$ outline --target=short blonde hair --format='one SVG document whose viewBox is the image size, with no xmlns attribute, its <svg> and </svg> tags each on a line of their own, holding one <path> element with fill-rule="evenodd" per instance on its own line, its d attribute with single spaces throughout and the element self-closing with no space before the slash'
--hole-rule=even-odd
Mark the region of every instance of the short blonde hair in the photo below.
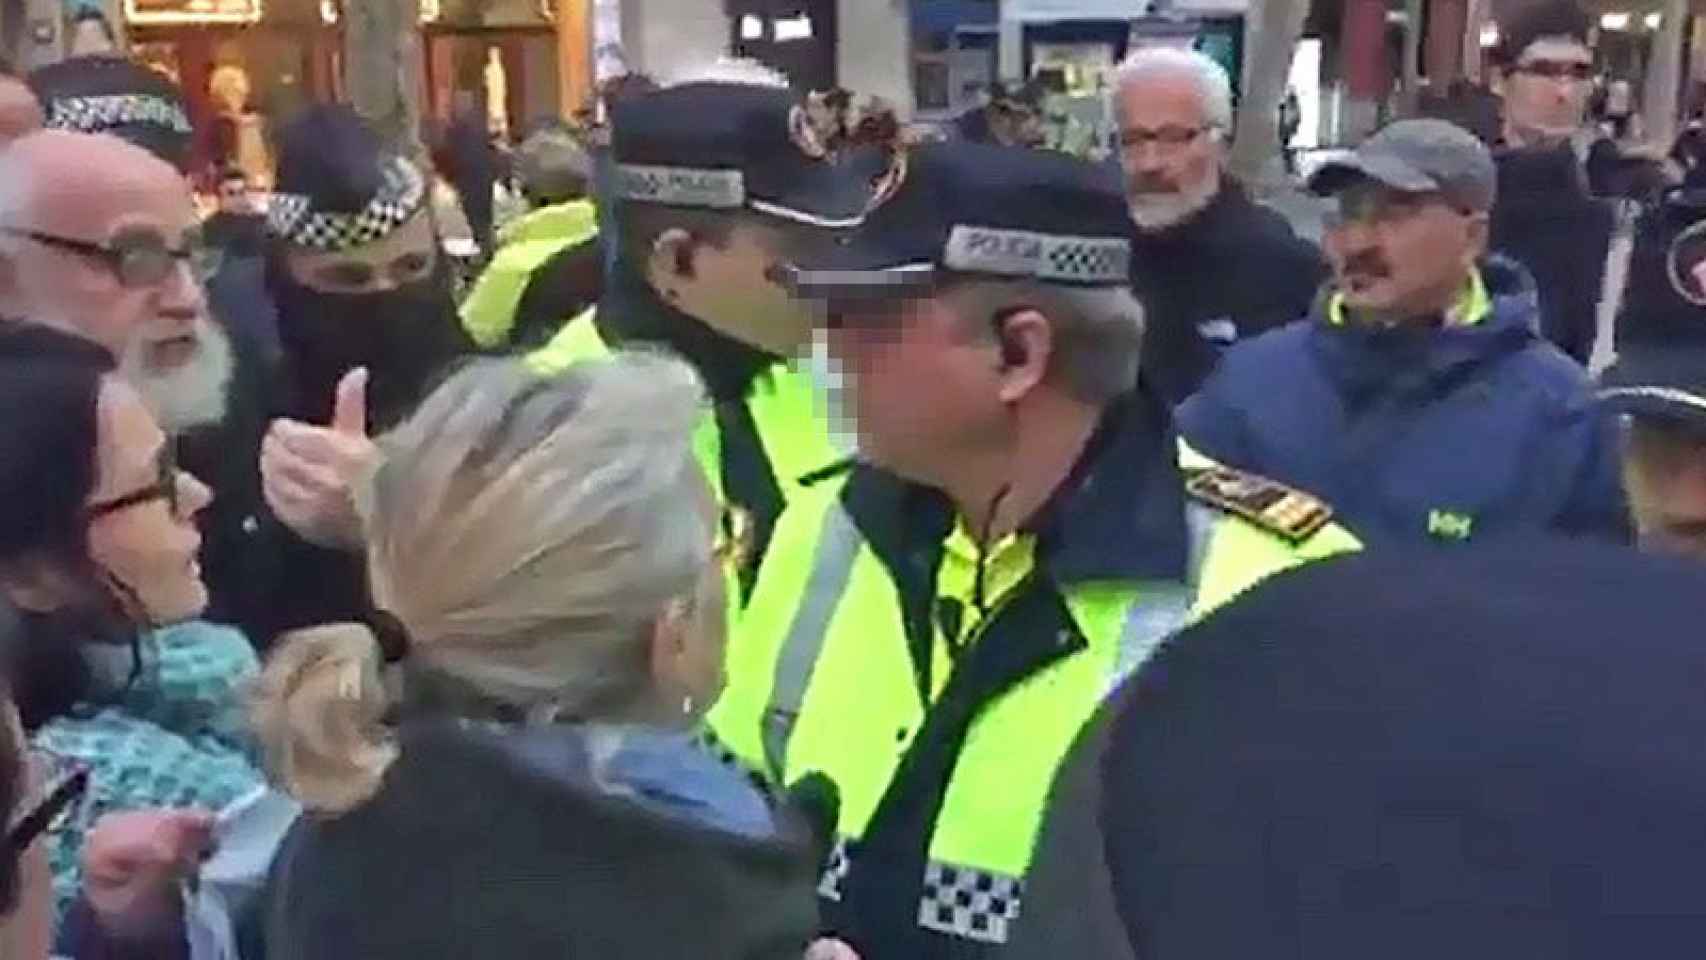
<svg viewBox="0 0 1706 960">
<path fill-rule="evenodd" d="M 523 716 L 601 718 L 619 715 L 651 696 L 650 630 L 673 603 L 694 596 L 712 553 L 712 530 L 699 509 L 706 491 L 690 442 L 704 399 L 698 378 L 685 363 L 656 354 L 634 352 L 581 363 L 547 379 L 514 360 L 476 362 L 445 382 L 407 423 L 381 442 L 383 460 L 358 500 L 367 525 L 369 565 L 374 602 L 408 629 L 410 669 L 453 683 Z M 291 635 L 268 664 L 255 695 L 255 717 L 275 776 L 309 808 L 334 813 L 354 808 L 373 794 L 395 753 L 379 723 L 388 710 L 373 637 L 365 627 L 342 625 Z"/>
</svg>

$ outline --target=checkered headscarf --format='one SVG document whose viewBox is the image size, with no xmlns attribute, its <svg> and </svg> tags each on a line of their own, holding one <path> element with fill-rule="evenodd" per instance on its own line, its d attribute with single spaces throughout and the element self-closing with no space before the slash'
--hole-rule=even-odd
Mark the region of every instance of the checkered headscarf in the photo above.
<svg viewBox="0 0 1706 960">
<path fill-rule="evenodd" d="M 426 200 L 425 180 L 413 163 L 402 157 L 393 157 L 386 163 L 381 187 L 364 208 L 353 213 L 317 209 L 313 196 L 297 193 L 276 193 L 271 196 L 268 213 L 268 227 L 273 234 L 292 244 L 327 251 L 343 250 L 363 245 L 385 237 L 415 215 Z"/>
</svg>

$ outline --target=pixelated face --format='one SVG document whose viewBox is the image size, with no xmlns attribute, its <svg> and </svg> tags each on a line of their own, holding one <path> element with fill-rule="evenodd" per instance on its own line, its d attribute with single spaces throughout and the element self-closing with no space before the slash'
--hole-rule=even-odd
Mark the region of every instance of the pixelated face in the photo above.
<svg viewBox="0 0 1706 960">
<path fill-rule="evenodd" d="M 962 315 L 948 296 L 829 304 L 827 345 L 845 381 L 862 457 L 916 482 L 937 485 L 961 452 L 985 442 L 1004 426 L 999 354 L 987 326 Z"/>
<path fill-rule="evenodd" d="M 1165 74 L 1129 78 L 1119 91 L 1118 108 L 1121 165 L 1125 175 L 1127 199 L 1137 226 L 1147 230 L 1162 229 L 1177 223 L 1203 207 L 1218 192 L 1223 150 L 1217 130 L 1212 129 L 1200 88 L 1190 77 Z"/>
<path fill-rule="evenodd" d="M 1706 559 L 1706 435 L 1698 436 L 1633 417 L 1625 424 L 1624 482 L 1642 548 L 1648 551 L 1678 553 Z"/>
<path fill-rule="evenodd" d="M 1593 54 L 1586 46 L 1569 37 L 1545 37 L 1530 44 L 1521 53 L 1505 79 L 1504 100 L 1510 126 L 1521 133 L 1546 139 L 1565 139 L 1581 127 L 1592 87 Z"/>
<path fill-rule="evenodd" d="M 1471 269 L 1484 246 L 1486 216 L 1454 208 L 1438 193 L 1403 193 L 1370 180 L 1349 186 L 1335 198 L 1337 207 L 1330 215 L 1324 245 L 1347 309 L 1398 317 L 1436 315 L 1456 303 Z"/>
</svg>

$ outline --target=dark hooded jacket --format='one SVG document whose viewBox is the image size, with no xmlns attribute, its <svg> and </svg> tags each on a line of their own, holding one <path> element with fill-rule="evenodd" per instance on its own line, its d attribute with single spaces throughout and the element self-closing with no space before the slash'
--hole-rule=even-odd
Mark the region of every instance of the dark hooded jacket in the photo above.
<svg viewBox="0 0 1706 960">
<path fill-rule="evenodd" d="M 1199 388 L 1228 346 L 1304 316 L 1327 270 L 1315 245 L 1297 237 L 1282 216 L 1253 202 L 1240 185 L 1228 177 L 1209 205 L 1182 223 L 1153 233 L 1137 232 L 1133 249 L 1132 286 L 1146 308 L 1147 323 L 1142 354 L 1143 376 L 1169 405 L 1181 403 Z"/>
<path fill-rule="evenodd" d="M 1201 392 L 1178 411 L 1181 435 L 1211 458 L 1312 491 L 1331 503 L 1346 526 L 1370 544 L 1425 542 L 1544 531 L 1625 540 L 1630 532 L 1618 469 L 1618 443 L 1614 423 L 1597 408 L 1588 375 L 1538 335 L 1533 281 L 1515 264 L 1493 258 L 1480 267 L 1491 302 L 1488 316 L 1469 326 L 1379 328 L 1330 320 L 1324 304 L 1311 321 L 1288 326 L 1233 349 Z"/>
</svg>

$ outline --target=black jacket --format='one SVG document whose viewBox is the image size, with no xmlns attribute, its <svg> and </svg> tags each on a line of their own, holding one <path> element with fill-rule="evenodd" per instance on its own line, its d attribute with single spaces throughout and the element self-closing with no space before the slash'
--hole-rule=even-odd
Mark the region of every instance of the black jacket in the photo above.
<svg viewBox="0 0 1706 960">
<path fill-rule="evenodd" d="M 1591 196 L 1573 153 L 1567 146 L 1556 150 L 1508 150 L 1498 155 L 1498 198 L 1491 216 L 1490 247 L 1525 266 L 1536 281 L 1540 295 L 1542 334 L 1584 366 L 1593 348 L 1606 257 L 1616 218 L 1609 201 Z"/>
<path fill-rule="evenodd" d="M 492 958 L 639 960 L 689 956 L 706 960 L 799 960 L 815 933 L 816 856 L 807 832 L 784 820 L 782 833 L 767 839 L 751 838 L 667 816 L 546 768 L 565 738 L 550 730 L 503 734 L 445 724 L 404 727 L 403 749 L 374 800 L 334 820 L 304 818 L 291 830 L 273 865 L 267 926 L 268 960 L 470 960 Z M 515 750 L 515 737 L 532 740 L 533 747 Z"/>
<path fill-rule="evenodd" d="M 1253 202 L 1240 185 L 1229 179 L 1208 206 L 1183 224 L 1154 233 L 1138 233 L 1134 243 L 1131 284 L 1144 304 L 1148 318 L 1142 354 L 1143 376 L 1169 405 L 1178 405 L 1195 392 L 1217 363 L 1221 352 L 1233 342 L 1305 317 L 1327 270 L 1315 245 L 1296 236 L 1282 216 Z"/>
</svg>

